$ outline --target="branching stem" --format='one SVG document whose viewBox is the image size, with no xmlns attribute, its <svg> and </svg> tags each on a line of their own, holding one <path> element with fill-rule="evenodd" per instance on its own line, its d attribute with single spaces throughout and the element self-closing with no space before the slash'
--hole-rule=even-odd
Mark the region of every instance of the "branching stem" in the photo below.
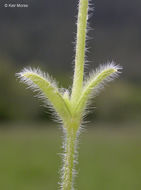
<svg viewBox="0 0 141 190">
<path fill-rule="evenodd" d="M 62 180 L 61 186 L 61 190 L 73 190 L 74 166 L 75 155 L 76 149 L 77 133 L 80 128 L 87 105 L 93 91 L 97 91 L 104 83 L 104 82 L 108 82 L 112 80 L 116 77 L 118 73 L 121 68 L 113 63 L 108 64 L 100 69 L 89 77 L 88 78 L 87 82 L 83 81 L 84 75 L 85 50 L 86 43 L 87 25 L 88 16 L 89 0 L 79 0 L 79 6 L 77 26 L 76 50 L 75 59 L 75 65 L 73 83 L 71 93 L 69 93 L 69 90 L 60 90 L 58 86 L 53 82 L 49 76 L 43 73 L 38 69 L 25 69 L 21 72 L 17 74 L 21 81 L 27 84 L 31 88 L 39 93 L 39 97 L 43 98 L 45 105 L 49 103 L 51 107 L 57 114 L 61 120 L 63 124 L 64 130 L 66 131 L 65 148 L 64 160 Z"/>
</svg>

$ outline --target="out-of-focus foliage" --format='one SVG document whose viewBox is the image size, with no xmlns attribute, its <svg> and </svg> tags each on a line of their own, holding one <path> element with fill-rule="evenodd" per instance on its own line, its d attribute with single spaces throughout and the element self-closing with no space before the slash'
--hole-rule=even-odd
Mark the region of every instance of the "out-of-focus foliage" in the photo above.
<svg viewBox="0 0 141 190">
<path fill-rule="evenodd" d="M 82 137 L 80 146 L 81 150 L 79 157 L 80 163 L 77 167 L 81 169 L 79 173 L 79 178 L 77 178 L 77 183 L 80 190 L 91 190 L 95 189 L 102 190 L 107 190 L 111 189 L 118 190 L 141 190 L 141 166 L 140 162 L 141 158 L 141 135 L 139 130 L 131 129 L 133 130 L 116 129 L 104 130 L 105 123 L 103 127 L 98 125 L 96 127 L 103 130 L 88 130 Z M 59 172 L 56 172 L 60 163 L 59 155 L 55 152 L 61 152 L 60 148 L 61 140 L 59 130 L 53 126 L 46 130 L 47 129 L 42 130 L 42 126 L 38 126 L 41 130 L 35 129 L 35 125 L 31 130 L 31 125 L 28 125 L 25 131 L 24 126 L 20 126 L 21 130 L 0 130 L 0 148 L 1 152 L 0 161 L 0 186 L 2 190 L 23 190 L 27 189 L 34 190 L 53 190 L 57 189 L 57 182 L 59 178 Z M 5 125 L 3 128 L 7 128 Z"/>
<path fill-rule="evenodd" d="M 141 122 L 141 86 L 131 82 L 127 81 L 120 81 L 112 85 L 110 90 L 110 88 L 109 88 L 104 91 L 100 96 L 101 97 L 97 97 L 95 103 L 97 108 L 96 109 L 96 115 L 98 118 L 99 119 L 119 122 L 124 121 L 132 122 L 139 121 Z"/>
</svg>

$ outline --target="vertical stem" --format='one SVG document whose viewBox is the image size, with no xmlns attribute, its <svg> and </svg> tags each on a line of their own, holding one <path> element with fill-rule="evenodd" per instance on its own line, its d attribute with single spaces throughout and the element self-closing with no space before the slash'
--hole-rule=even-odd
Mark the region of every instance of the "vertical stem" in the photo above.
<svg viewBox="0 0 141 190">
<path fill-rule="evenodd" d="M 76 102 L 78 99 L 82 90 L 83 82 L 84 63 L 85 59 L 85 52 L 86 36 L 87 26 L 88 8 L 88 1 L 90 0 L 80 0 L 79 5 L 78 19 L 77 26 L 77 36 L 76 47 L 75 64 L 74 77 L 73 81 L 72 96 L 71 98 L 73 103 L 77 103 Z"/>
<path fill-rule="evenodd" d="M 76 131 L 72 130 L 68 130 L 67 133 L 66 137 L 65 152 L 64 162 L 63 175 L 62 190 L 72 190 L 73 184 L 73 178 L 74 162 L 75 155 L 76 141 Z"/>
<path fill-rule="evenodd" d="M 87 28 L 88 7 L 88 1 L 90 0 L 80 0 L 79 5 L 78 19 L 77 28 L 77 37 L 76 46 L 75 65 L 74 76 L 73 83 L 71 99 L 72 105 L 76 105 L 75 104 L 78 100 L 82 91 L 83 83 L 83 78 L 85 55 L 86 34 Z M 73 188 L 73 178 L 74 160 L 75 154 L 76 140 L 77 130 L 74 130 L 79 128 L 76 127 L 71 126 L 71 127 L 67 129 L 65 151 L 64 165 L 62 185 L 62 190 L 72 190 Z"/>
</svg>

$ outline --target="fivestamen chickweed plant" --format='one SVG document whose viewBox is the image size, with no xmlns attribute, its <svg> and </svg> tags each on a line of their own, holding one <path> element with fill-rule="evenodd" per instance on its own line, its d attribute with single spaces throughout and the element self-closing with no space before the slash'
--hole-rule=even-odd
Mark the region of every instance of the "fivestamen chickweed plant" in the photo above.
<svg viewBox="0 0 141 190">
<path fill-rule="evenodd" d="M 73 190 L 74 188 L 73 184 L 74 184 L 75 171 L 76 151 L 77 142 L 83 121 L 84 116 L 86 113 L 86 108 L 88 109 L 90 102 L 89 100 L 104 86 L 104 84 L 114 79 L 118 74 L 121 68 L 112 62 L 102 66 L 98 69 L 89 75 L 85 81 L 84 78 L 84 68 L 86 48 L 87 22 L 88 21 L 89 5 L 90 4 L 89 0 L 79 0 L 79 7 L 77 25 L 76 49 L 74 75 L 73 82 L 71 91 L 59 89 L 56 83 L 50 78 L 48 74 L 42 72 L 38 69 L 28 69 L 24 68 L 22 72 L 18 73 L 18 77 L 31 88 L 35 91 L 37 91 L 40 97 L 51 107 L 55 114 L 55 119 L 58 118 L 61 122 L 63 126 L 63 130 L 65 135 L 64 142 L 63 167 L 61 171 L 61 177 L 60 190 Z"/>
</svg>

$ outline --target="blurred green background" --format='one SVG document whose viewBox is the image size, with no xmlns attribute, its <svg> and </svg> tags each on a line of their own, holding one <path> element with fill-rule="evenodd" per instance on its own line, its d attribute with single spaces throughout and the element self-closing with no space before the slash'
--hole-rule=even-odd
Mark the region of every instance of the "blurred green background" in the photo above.
<svg viewBox="0 0 141 190">
<path fill-rule="evenodd" d="M 15 73 L 19 72 L 25 67 L 39 67 L 50 74 L 59 81 L 60 87 L 67 88 L 71 86 L 73 73 L 74 61 L 74 45 L 76 30 L 76 24 L 77 7 L 78 1 L 74 0 L 65 1 L 49 0 L 45 1 L 41 0 L 23 0 L 23 3 L 28 3 L 30 8 L 4 8 L 4 3 L 17 3 L 18 0 L 1 0 L 0 5 L 0 112 L 0 189 L 5 190 L 17 190 L 15 189 L 28 190 L 54 190 L 58 187 L 57 183 L 59 180 L 59 168 L 61 164 L 61 160 L 59 155 L 63 150 L 61 149 L 62 133 L 59 126 L 52 121 L 51 111 L 46 108 L 42 107 L 43 103 L 35 98 L 34 94 L 31 90 L 27 90 L 25 85 L 21 84 L 15 76 Z M 141 190 L 141 184 L 141 92 L 141 24 L 140 20 L 141 16 L 141 1 L 121 0 L 116 1 L 110 0 L 91 1 L 96 9 L 90 19 L 90 27 L 88 45 L 90 48 L 87 54 L 86 74 L 99 65 L 112 60 L 124 67 L 119 79 L 118 79 L 106 87 L 98 96 L 93 99 L 92 106 L 92 112 L 87 116 L 86 121 L 90 121 L 84 128 L 84 132 L 80 137 L 79 150 L 80 150 L 78 170 L 79 174 L 76 181 L 77 189 L 86 190 Z"/>
</svg>

